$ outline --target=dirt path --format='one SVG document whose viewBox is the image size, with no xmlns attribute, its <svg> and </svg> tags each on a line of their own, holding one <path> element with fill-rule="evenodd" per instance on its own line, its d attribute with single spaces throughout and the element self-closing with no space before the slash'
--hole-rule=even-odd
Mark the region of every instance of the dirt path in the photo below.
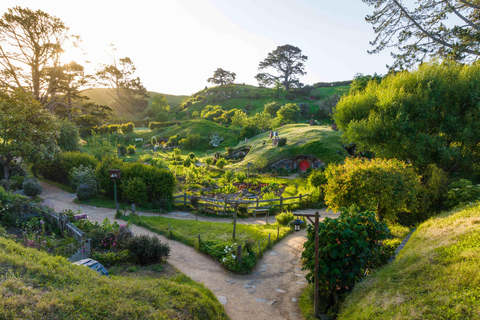
<svg viewBox="0 0 480 320">
<path fill-rule="evenodd" d="M 203 283 L 212 290 L 224 307 L 231 320 L 244 319 L 252 320 L 275 319 L 302 319 L 298 304 L 299 295 L 307 283 L 305 279 L 306 271 L 301 270 L 300 260 L 303 244 L 306 240 L 306 231 L 302 230 L 286 237 L 271 250 L 267 251 L 258 263 L 250 275 L 235 275 L 223 269 L 220 264 L 211 258 L 198 252 L 192 248 L 159 235 L 162 241 L 167 242 L 171 248 L 171 254 L 168 261 L 182 272 L 194 280 Z M 88 215 L 90 220 L 102 222 L 105 218 L 115 221 L 115 211 L 111 209 L 79 205 L 72 203 L 76 196 L 46 183 L 41 183 L 44 190 L 42 196 L 47 204 L 57 212 L 67 209 L 80 210 Z M 178 211 L 164 216 L 185 219 L 195 219 L 194 215 Z M 136 234 L 156 234 L 146 229 L 135 225 L 131 229 Z M 265 223 L 264 219 L 255 219 L 251 218 L 239 220 L 238 223 Z M 202 218 L 202 221 L 230 222 L 231 219 Z M 332 213 L 327 214 L 323 209 L 320 215 L 335 217 L 336 215 Z"/>
</svg>

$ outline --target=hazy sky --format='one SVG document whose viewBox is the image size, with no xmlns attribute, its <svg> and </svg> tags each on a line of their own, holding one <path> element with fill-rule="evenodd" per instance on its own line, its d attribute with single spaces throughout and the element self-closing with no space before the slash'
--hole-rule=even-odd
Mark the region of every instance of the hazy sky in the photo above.
<svg viewBox="0 0 480 320">
<path fill-rule="evenodd" d="M 258 63 L 278 46 L 288 44 L 299 47 L 308 58 L 306 63 L 307 75 L 300 78 L 302 83 L 309 84 L 322 81 L 336 81 L 352 79 L 356 73 L 372 74 L 386 74 L 386 64 L 393 64 L 388 51 L 375 56 L 367 53 L 371 48 L 368 42 L 374 39 L 373 27 L 364 20 L 365 16 L 373 10 L 360 0 L 342 0 L 336 1 L 314 0 L 160 0 L 153 1 L 137 0 L 59 1 L 55 0 L 1 0 L 0 5 L 1 15 L 10 7 L 19 6 L 42 10 L 61 19 L 70 29 L 71 33 L 82 36 L 82 46 L 90 63 L 89 70 L 95 70 L 100 62 L 108 62 L 107 49 L 109 44 L 115 44 L 118 58 L 130 57 L 137 68 L 137 73 L 148 90 L 165 93 L 188 95 L 204 88 L 215 69 L 220 68 L 237 73 L 236 82 L 257 85 L 254 77 L 258 72 Z M 82 56 L 72 50 L 66 58 L 83 64 Z"/>
</svg>

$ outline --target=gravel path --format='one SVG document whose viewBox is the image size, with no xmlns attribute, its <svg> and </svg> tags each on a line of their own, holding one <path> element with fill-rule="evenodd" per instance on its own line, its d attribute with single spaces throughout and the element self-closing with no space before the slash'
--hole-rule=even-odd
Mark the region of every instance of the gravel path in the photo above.
<svg viewBox="0 0 480 320">
<path fill-rule="evenodd" d="M 306 231 L 304 229 L 286 237 L 271 250 L 266 251 L 250 275 L 236 275 L 224 270 L 218 262 L 192 248 L 159 235 L 160 239 L 170 245 L 171 251 L 168 261 L 182 272 L 194 280 L 202 283 L 212 290 L 219 300 L 223 304 L 228 315 L 232 320 L 243 319 L 253 320 L 276 319 L 302 319 L 298 304 L 299 295 L 307 283 L 305 279 L 306 271 L 302 271 L 300 261 L 303 244 L 306 240 Z M 47 204 L 51 206 L 57 213 L 66 209 L 79 210 L 87 214 L 90 220 L 102 222 L 105 218 L 115 221 L 115 210 L 90 206 L 84 206 L 73 203 L 75 196 L 47 183 L 41 183 L 43 188 L 42 196 Z M 195 216 L 187 212 L 176 211 L 164 216 L 180 219 L 195 219 Z M 236 220 L 240 223 L 248 224 L 255 223 L 265 223 L 265 218 L 259 219 L 248 218 Z M 147 229 L 133 225 L 132 230 L 134 234 L 155 234 Z M 200 221 L 231 222 L 231 219 L 198 217 Z M 322 217 L 336 217 L 337 215 L 322 209 L 320 213 Z M 269 216 L 269 222 L 273 223 L 274 219 Z M 306 210 L 302 212 L 312 212 L 316 210 Z"/>
</svg>

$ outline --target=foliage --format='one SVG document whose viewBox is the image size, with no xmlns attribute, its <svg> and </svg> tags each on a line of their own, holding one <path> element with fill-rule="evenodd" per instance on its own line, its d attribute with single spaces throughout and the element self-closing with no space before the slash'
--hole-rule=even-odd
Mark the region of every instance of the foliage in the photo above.
<svg viewBox="0 0 480 320">
<path fill-rule="evenodd" d="M 92 189 L 96 189 L 96 181 L 94 169 L 91 167 L 85 166 L 82 164 L 78 167 L 76 167 L 71 170 L 70 175 L 72 178 L 71 183 L 74 189 L 78 187 L 82 184 L 86 184 L 92 188 Z"/>
<path fill-rule="evenodd" d="M 223 158 L 219 158 L 216 163 L 216 165 L 219 169 L 223 169 L 224 166 L 228 164 L 228 161 Z"/>
<path fill-rule="evenodd" d="M 295 220 L 295 217 L 292 212 L 288 211 L 287 212 L 283 212 L 279 214 L 276 215 L 276 220 L 280 225 L 287 226 L 294 220 Z"/>
<path fill-rule="evenodd" d="M 123 250 L 117 252 L 113 251 L 101 252 L 97 251 L 93 251 L 91 257 L 93 259 L 97 261 L 106 267 L 110 267 L 119 264 L 129 262 L 131 259 L 130 252 L 127 250 Z"/>
<path fill-rule="evenodd" d="M 163 113 L 169 112 L 170 111 L 170 107 L 167 100 L 165 96 L 161 94 L 157 94 L 153 96 L 151 104 L 145 109 L 144 114 L 145 116 L 149 117 L 156 118 L 158 114 Z"/>
<path fill-rule="evenodd" d="M 385 78 L 379 85 L 373 82 L 369 83 L 363 92 L 344 96 L 336 107 L 334 119 L 342 131 L 346 142 L 356 142 L 359 151 L 374 151 L 377 157 L 395 158 L 410 162 L 416 167 L 424 170 L 432 163 L 449 173 L 458 172 L 463 176 L 479 175 L 480 168 L 474 164 L 479 162 L 480 149 L 480 112 L 478 108 L 478 97 L 476 93 L 480 88 L 480 64 L 464 65 L 449 62 L 424 64 L 412 72 L 404 72 Z"/>
<path fill-rule="evenodd" d="M 480 185 L 474 185 L 470 180 L 464 179 L 460 179 L 459 181 L 453 182 L 448 186 L 449 189 L 447 195 L 446 203 L 448 207 L 452 208 L 461 204 L 467 204 L 475 201 L 480 200 Z"/>
<path fill-rule="evenodd" d="M 221 68 L 216 68 L 218 69 L 214 71 L 214 73 L 213 77 L 207 79 L 208 82 L 218 85 L 222 86 L 230 84 L 234 82 L 236 75 L 235 73 L 224 70 Z"/>
<path fill-rule="evenodd" d="M 126 147 L 126 149 L 127 153 L 131 155 L 135 154 L 136 149 L 137 149 L 135 145 L 130 145 Z"/>
<path fill-rule="evenodd" d="M 268 103 L 264 105 L 264 112 L 269 114 L 273 117 L 276 117 L 277 113 L 281 106 L 278 102 L 274 101 L 269 103 Z"/>
<path fill-rule="evenodd" d="M 288 103 L 280 108 L 277 113 L 277 117 L 279 121 L 285 123 L 285 124 L 290 123 L 295 123 L 298 119 L 300 112 L 300 110 L 297 104 Z"/>
<path fill-rule="evenodd" d="M 235 178 L 237 182 L 242 183 L 247 179 L 245 178 L 247 178 L 245 173 L 243 172 L 238 172 L 235 174 Z"/>
<path fill-rule="evenodd" d="M 278 76 L 267 73 L 260 73 L 255 76 L 260 86 L 266 86 L 273 85 L 277 81 L 281 83 L 287 91 L 292 87 L 301 87 L 302 85 L 296 75 L 306 75 L 304 63 L 308 58 L 307 56 L 303 55 L 301 50 L 297 47 L 286 44 L 288 45 L 279 46 L 272 52 L 268 53 L 267 58 L 259 63 L 258 69 L 262 70 L 270 68 L 274 69 L 279 74 Z"/>
<path fill-rule="evenodd" d="M 142 206 L 148 201 L 147 187 L 143 180 L 137 177 L 129 179 L 126 183 L 122 184 L 122 191 L 125 198 L 132 203 Z"/>
<path fill-rule="evenodd" d="M 31 95 L 18 89 L 11 92 L 0 90 L 0 142 L 0 162 L 4 167 L 4 177 L 9 180 L 11 162 L 16 158 L 21 158 L 33 162 L 47 158 L 51 158 L 57 149 L 56 142 L 58 135 L 58 125 L 53 115 L 43 108 L 41 104 L 33 99 Z"/>
<path fill-rule="evenodd" d="M 112 142 L 108 139 L 103 139 L 100 135 L 96 134 L 93 134 L 90 138 L 88 143 L 89 149 L 89 153 L 94 156 L 97 160 L 101 160 L 103 157 L 108 156 L 116 156 L 115 146 L 113 142 Z"/>
<path fill-rule="evenodd" d="M 325 172 L 321 170 L 313 170 L 308 177 L 308 181 L 309 185 L 313 188 L 320 188 L 327 183 L 327 179 L 325 175 Z"/>
<path fill-rule="evenodd" d="M 354 77 L 352 84 L 350 86 L 350 93 L 353 93 L 363 91 L 367 86 L 369 82 L 374 82 L 377 84 L 381 83 L 382 79 L 382 76 L 376 74 L 375 72 L 372 77 L 372 75 L 365 75 L 361 73 L 357 73 Z"/>
<path fill-rule="evenodd" d="M 95 177 L 99 182 L 100 188 L 104 189 L 109 196 L 113 195 L 114 191 L 114 181 L 110 177 L 108 170 L 111 169 L 118 169 L 122 170 L 124 166 L 124 162 L 117 158 L 110 156 L 105 156 L 97 166 L 95 170 Z"/>
<path fill-rule="evenodd" d="M 319 290 L 327 296 L 322 314 L 327 313 L 329 309 L 333 308 L 330 313 L 335 312 L 339 302 L 339 295 L 351 291 L 356 283 L 365 277 L 367 269 L 375 268 L 388 261 L 388 257 L 382 255 L 383 248 L 381 241 L 386 239 L 390 235 L 386 223 L 377 221 L 373 212 L 366 211 L 360 212 L 352 208 L 341 212 L 339 218 L 335 219 L 325 218 L 319 225 L 319 250 L 318 254 L 319 262 L 318 276 Z M 302 268 L 311 270 L 306 277 L 309 283 L 314 282 L 315 258 L 315 234 L 313 226 L 308 224 L 307 235 L 307 241 L 304 245 L 305 249 L 302 254 L 302 258 L 306 260 L 306 265 Z"/>
<path fill-rule="evenodd" d="M 24 180 L 22 185 L 24 191 L 27 196 L 37 196 L 41 194 L 43 190 L 42 191 L 42 186 L 40 185 L 36 179 L 30 178 L 28 178 Z"/>
<path fill-rule="evenodd" d="M 170 252 L 170 248 L 168 244 L 161 242 L 157 236 L 141 235 L 132 238 L 129 243 L 128 247 L 130 251 L 137 259 L 142 266 L 150 264 L 154 264 L 159 262 L 163 259 L 167 258 Z"/>
<path fill-rule="evenodd" d="M 452 58 L 456 60 L 469 62 L 477 60 L 480 55 L 478 44 L 479 31 L 478 24 L 478 3 L 469 1 L 447 2 L 443 1 L 416 2 L 417 8 L 412 8 L 412 4 L 404 4 L 398 1 L 392 0 L 375 1 L 371 0 L 362 0 L 367 4 L 375 7 L 375 11 L 366 17 L 366 21 L 374 25 L 374 29 L 377 36 L 371 44 L 375 47 L 370 53 L 377 53 L 388 47 L 396 47 L 400 52 L 391 54 L 396 60 L 392 68 L 404 69 L 425 61 L 430 57 Z"/>
<path fill-rule="evenodd" d="M 78 199 L 82 201 L 84 201 L 88 200 L 93 197 L 96 193 L 96 189 L 94 188 L 90 185 L 86 183 L 80 183 L 76 189 L 76 194 Z"/>
<path fill-rule="evenodd" d="M 359 206 L 363 209 L 375 211 L 379 220 L 387 219 L 395 222 L 398 212 L 410 212 L 415 209 L 417 195 L 420 190 L 420 180 L 411 166 L 395 159 L 391 160 L 375 159 L 370 161 L 357 158 L 346 158 L 344 165 L 331 165 L 326 168 L 325 175 L 327 179 L 327 183 L 325 187 L 325 201 L 330 208 L 336 211 L 343 207 L 348 207 L 355 204 Z"/>
<path fill-rule="evenodd" d="M 79 150 L 79 142 L 80 138 L 78 130 L 73 123 L 65 119 L 60 122 L 60 133 L 57 142 L 58 145 L 62 151 L 75 151 Z"/>
<path fill-rule="evenodd" d="M 198 134 L 187 134 L 187 138 L 182 139 L 178 142 L 180 146 L 182 146 L 187 149 L 197 149 L 202 146 L 202 145 L 205 141 L 205 139 L 201 137 L 201 135 L 197 133 Z"/>
<path fill-rule="evenodd" d="M 235 176 L 234 172 L 230 170 L 226 170 L 223 176 L 223 178 L 225 182 L 225 183 L 230 184 L 232 183 Z"/>
<path fill-rule="evenodd" d="M 280 147 L 285 146 L 287 142 L 287 138 L 283 137 L 279 139 L 278 143 L 278 147 Z"/>
</svg>

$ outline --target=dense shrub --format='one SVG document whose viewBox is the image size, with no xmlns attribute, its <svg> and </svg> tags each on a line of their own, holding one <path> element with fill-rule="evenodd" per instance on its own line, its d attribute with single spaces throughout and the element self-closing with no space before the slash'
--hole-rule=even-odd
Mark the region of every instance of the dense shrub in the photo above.
<svg viewBox="0 0 480 320">
<path fill-rule="evenodd" d="M 465 179 L 461 179 L 458 181 L 454 182 L 449 185 L 449 189 L 447 195 L 447 205 L 452 208 L 458 205 L 480 200 L 480 185 L 475 185 L 469 180 Z"/>
<path fill-rule="evenodd" d="M 136 149 L 137 149 L 135 145 L 130 145 L 126 147 L 127 154 L 133 155 L 134 154 L 135 154 Z"/>
<path fill-rule="evenodd" d="M 244 172 L 237 172 L 235 176 L 236 181 L 240 183 L 242 183 L 246 180 L 246 176 Z"/>
<path fill-rule="evenodd" d="M 130 251 L 128 250 L 117 251 L 119 252 L 111 251 L 103 252 L 97 251 L 93 251 L 91 257 L 93 259 L 97 261 L 106 267 L 110 267 L 119 264 L 125 263 L 130 261 L 131 259 Z"/>
<path fill-rule="evenodd" d="M 287 138 L 280 138 L 278 142 L 278 147 L 285 146 L 287 142 Z"/>
<path fill-rule="evenodd" d="M 96 189 L 96 182 L 95 173 L 93 168 L 82 165 L 78 167 L 73 168 L 69 175 L 72 177 L 71 185 L 76 189 L 81 184 L 86 184 L 92 188 L 92 189 Z"/>
<path fill-rule="evenodd" d="M 138 205 L 143 206 L 148 200 L 147 189 L 146 185 L 140 178 L 136 177 L 122 184 L 122 192 L 124 197 L 129 201 Z"/>
<path fill-rule="evenodd" d="M 84 153 L 76 151 L 71 152 L 65 152 L 55 155 L 53 160 L 46 160 L 40 161 L 35 164 L 36 172 L 40 173 L 44 178 L 50 180 L 66 184 L 70 182 L 72 178 L 70 174 L 73 168 L 79 167 L 81 165 L 95 169 L 99 162 L 94 156 Z"/>
<path fill-rule="evenodd" d="M 66 151 L 77 151 L 79 148 L 79 142 L 80 138 L 79 131 L 72 122 L 65 119 L 60 122 L 60 135 L 58 139 L 57 138 L 57 143 L 61 150 Z"/>
<path fill-rule="evenodd" d="M 76 192 L 77 198 L 82 201 L 84 201 L 88 200 L 96 194 L 96 189 L 91 186 L 85 183 L 82 183 L 77 187 Z"/>
<path fill-rule="evenodd" d="M 223 158 L 219 158 L 216 163 L 216 166 L 221 169 L 223 169 L 224 166 L 228 164 L 228 161 Z"/>
<path fill-rule="evenodd" d="M 103 160 L 97 165 L 95 172 L 96 179 L 99 181 L 100 188 L 104 189 L 109 196 L 113 195 L 114 191 L 114 181 L 110 177 L 108 173 L 108 169 L 118 169 L 122 170 L 124 166 L 124 162 L 117 158 L 110 156 L 105 157 L 101 159 Z"/>
<path fill-rule="evenodd" d="M 281 214 L 276 215 L 276 221 L 280 224 L 284 226 L 288 226 L 294 219 L 295 221 L 295 217 L 292 212 L 286 211 L 288 212 L 279 213 Z"/>
<path fill-rule="evenodd" d="M 150 122 L 149 125 L 149 129 L 152 130 L 153 130 L 166 127 L 172 126 L 176 124 L 176 122 L 174 121 L 167 121 L 165 122 Z"/>
<path fill-rule="evenodd" d="M 324 171 L 318 170 L 313 170 L 309 176 L 308 177 L 308 182 L 311 187 L 315 188 L 319 188 L 327 183 L 327 180 Z"/>
<path fill-rule="evenodd" d="M 322 302 L 322 313 L 334 315 L 337 311 L 340 294 L 351 291 L 356 283 L 368 274 L 367 270 L 375 268 L 387 262 L 389 257 L 385 255 L 385 251 L 381 242 L 389 237 L 390 233 L 385 223 L 377 221 L 373 212 L 368 211 L 360 212 L 356 209 L 342 210 L 339 218 L 335 219 L 325 218 L 319 225 L 319 263 L 318 278 L 321 294 L 325 298 Z M 304 268 L 310 270 L 306 277 L 309 283 L 314 282 L 315 258 L 314 246 L 315 240 L 314 228 L 309 224 L 307 231 L 307 241 L 304 245 L 305 249 L 302 254 L 302 258 L 306 261 Z"/>
<path fill-rule="evenodd" d="M 24 191 L 27 196 L 37 196 L 41 194 L 43 190 L 42 191 L 42 186 L 40 185 L 36 179 L 28 178 L 29 179 L 25 179 L 22 185 Z"/>
<path fill-rule="evenodd" d="M 141 235 L 133 237 L 130 241 L 128 247 L 130 252 L 134 255 L 141 265 L 145 265 L 158 263 L 163 259 L 167 258 L 170 252 L 170 248 L 168 244 L 161 242 L 157 236 Z"/>
</svg>

